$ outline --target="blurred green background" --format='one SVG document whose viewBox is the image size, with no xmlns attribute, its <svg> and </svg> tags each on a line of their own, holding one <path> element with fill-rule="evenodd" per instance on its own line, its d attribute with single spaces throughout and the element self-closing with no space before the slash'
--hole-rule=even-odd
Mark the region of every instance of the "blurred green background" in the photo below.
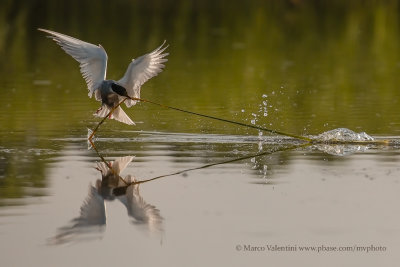
<svg viewBox="0 0 400 267">
<path fill-rule="evenodd" d="M 45 170 L 37 159 L 37 151 L 30 153 L 29 148 L 60 150 L 60 145 L 53 139 L 69 137 L 85 138 L 88 127 L 93 127 L 98 120 L 91 115 L 100 105 L 93 99 L 88 99 L 86 86 L 75 61 L 42 33 L 37 31 L 38 27 L 53 30 L 96 44 L 102 44 L 109 56 L 107 79 L 120 79 L 131 59 L 153 50 L 165 40 L 171 46 L 167 49 L 170 54 L 165 71 L 142 86 L 142 97 L 180 108 L 249 123 L 255 119 L 257 124 L 273 129 L 296 134 L 317 134 L 340 126 L 375 135 L 387 135 L 398 136 L 400 131 L 399 105 L 400 59 L 400 5 L 398 1 L 300 1 L 218 1 L 214 0 L 182 1 L 162 0 L 69 1 L 37 0 L 23 1 L 1 0 L 0 5 L 0 119 L 1 177 L 28 176 L 29 184 L 42 184 Z M 134 128 L 111 120 L 100 129 L 99 136 L 118 135 L 119 130 L 141 130 L 175 132 L 236 134 L 258 134 L 254 131 L 158 108 L 142 103 L 126 111 L 137 124 Z M 9 183 L 23 183 L 27 181 L 2 179 L 2 188 L 14 188 Z"/>
<path fill-rule="evenodd" d="M 72 130 L 83 121 L 96 121 L 90 115 L 100 104 L 86 98 L 86 85 L 80 75 L 77 63 L 35 28 L 40 27 L 64 33 L 95 44 L 102 43 L 109 55 L 108 79 L 120 79 L 131 59 L 154 49 L 165 39 L 169 44 L 169 61 L 164 72 L 143 86 L 142 97 L 181 107 L 238 120 L 251 120 L 257 114 L 259 124 L 287 132 L 315 134 L 337 127 L 345 127 L 374 134 L 399 134 L 399 107 L 400 91 L 397 87 L 399 83 L 399 1 L 160 1 L 49 1 L 32 1 L 2 1 L 0 11 L 0 77 L 2 105 L 0 119 L 2 131 L 12 131 L 17 134 L 58 134 Z M 126 112 L 137 120 L 145 122 L 139 129 L 187 131 L 211 130 L 228 127 L 227 132 L 236 133 L 236 127 L 222 125 L 207 127 L 210 123 L 173 112 L 157 111 L 157 116 L 141 109 L 154 109 L 143 104 Z M 268 117 L 259 112 L 263 100 L 267 101 Z M 115 123 L 115 127 L 125 127 Z M 186 118 L 183 124 L 178 122 Z"/>
</svg>

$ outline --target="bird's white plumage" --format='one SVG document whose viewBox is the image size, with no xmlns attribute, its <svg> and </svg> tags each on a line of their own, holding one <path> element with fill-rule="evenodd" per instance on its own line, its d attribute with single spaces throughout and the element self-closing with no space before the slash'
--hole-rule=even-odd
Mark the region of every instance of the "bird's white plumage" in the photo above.
<svg viewBox="0 0 400 267">
<path fill-rule="evenodd" d="M 153 51 L 138 58 L 132 60 L 127 69 L 124 75 L 118 82 L 120 84 L 126 89 L 129 96 L 136 98 L 140 98 L 140 90 L 142 85 L 147 81 L 153 77 L 158 75 L 162 70 L 165 67 L 164 62 L 169 61 L 164 57 L 168 56 L 168 53 L 163 53 L 168 46 L 164 46 L 165 42 L 164 40 L 163 44 Z M 125 103 L 128 108 L 133 105 L 137 102 L 133 100 L 126 100 Z"/>
<path fill-rule="evenodd" d="M 164 46 L 165 42 L 155 50 L 136 59 L 132 60 L 127 69 L 124 76 L 118 82 L 106 80 L 107 64 L 107 53 L 101 45 L 97 46 L 80 40 L 70 36 L 52 31 L 39 28 L 39 30 L 49 34 L 49 38 L 53 39 L 62 49 L 80 63 L 80 69 L 88 87 L 90 98 L 94 93 L 96 101 L 102 101 L 102 107 L 93 115 L 101 117 L 105 117 L 111 110 L 110 106 L 115 106 L 119 103 L 111 103 L 104 104 L 103 99 L 110 94 L 117 94 L 119 102 L 123 101 L 126 97 L 120 95 L 110 87 L 113 83 L 117 83 L 126 89 L 128 96 L 136 98 L 140 98 L 140 89 L 143 84 L 151 78 L 159 74 L 165 66 L 161 64 L 167 61 L 166 57 L 169 53 L 163 53 L 168 46 Z M 131 125 L 135 124 L 122 109 L 120 106 L 110 115 L 110 118 Z M 130 107 L 137 102 L 131 99 L 125 99 L 126 107 Z"/>
<path fill-rule="evenodd" d="M 56 43 L 60 45 L 62 49 L 80 63 L 80 69 L 83 76 L 87 84 L 89 92 L 89 97 L 92 97 L 93 92 L 99 87 L 103 80 L 105 80 L 107 67 L 107 55 L 105 50 L 101 45 L 97 46 L 80 40 L 70 36 L 48 30 L 42 29 L 38 29 L 49 34 L 50 34 L 49 38 L 53 39 Z"/>
<path fill-rule="evenodd" d="M 121 122 L 130 125 L 135 125 L 135 124 L 130 118 L 123 110 L 121 107 L 122 106 L 118 106 L 111 115 L 110 118 Z M 108 115 L 111 110 L 107 105 L 102 105 L 100 109 L 96 111 L 93 115 L 97 117 L 104 117 Z"/>
</svg>

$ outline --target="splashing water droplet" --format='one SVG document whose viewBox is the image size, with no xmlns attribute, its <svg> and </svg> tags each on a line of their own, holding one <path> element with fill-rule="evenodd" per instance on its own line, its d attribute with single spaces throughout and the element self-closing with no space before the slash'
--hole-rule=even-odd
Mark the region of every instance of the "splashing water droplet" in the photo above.
<svg viewBox="0 0 400 267">
<path fill-rule="evenodd" d="M 254 117 L 251 121 L 251 124 L 255 125 L 256 124 L 258 115 L 254 113 L 252 113 L 253 118 Z"/>
</svg>

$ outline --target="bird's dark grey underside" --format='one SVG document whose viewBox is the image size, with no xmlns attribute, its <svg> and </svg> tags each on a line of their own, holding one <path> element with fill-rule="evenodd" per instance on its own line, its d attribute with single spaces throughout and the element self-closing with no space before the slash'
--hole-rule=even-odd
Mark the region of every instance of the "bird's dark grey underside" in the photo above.
<svg viewBox="0 0 400 267">
<path fill-rule="evenodd" d="M 115 83 L 112 83 L 111 86 L 112 90 L 116 93 L 121 96 L 125 96 L 128 97 L 127 91 L 124 87 L 119 85 Z"/>
</svg>

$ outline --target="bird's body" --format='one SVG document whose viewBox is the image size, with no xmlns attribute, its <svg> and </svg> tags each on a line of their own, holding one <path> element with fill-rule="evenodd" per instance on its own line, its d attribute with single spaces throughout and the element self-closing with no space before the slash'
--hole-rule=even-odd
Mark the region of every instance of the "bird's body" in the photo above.
<svg viewBox="0 0 400 267">
<path fill-rule="evenodd" d="M 110 80 L 106 80 L 107 64 L 108 57 L 104 48 L 100 45 L 97 46 L 66 35 L 52 31 L 43 29 L 38 30 L 48 33 L 50 38 L 60 45 L 62 49 L 80 63 L 80 69 L 88 87 L 90 98 L 94 94 L 96 100 L 101 101 L 102 105 L 94 115 L 104 117 L 109 114 L 110 119 L 111 118 L 127 124 L 135 124 L 119 106 L 120 102 L 125 101 L 126 106 L 130 107 L 137 102 L 131 98 L 140 98 L 140 91 L 141 87 L 146 81 L 160 73 L 164 67 L 163 63 L 167 61 L 166 57 L 169 53 L 163 53 L 167 46 L 163 47 L 165 42 L 155 50 L 136 59 L 133 59 L 129 65 L 123 77 L 119 81 Z M 115 108 L 114 112 L 110 112 Z"/>
<path fill-rule="evenodd" d="M 101 102 L 102 100 L 102 105 L 106 105 L 110 108 L 112 108 L 118 105 L 120 101 L 118 100 L 122 97 L 129 97 L 126 90 L 123 86 L 117 84 L 116 81 L 112 80 L 106 80 L 101 83 L 101 84 L 98 89 L 98 90 L 94 92 L 100 94 Z"/>
<path fill-rule="evenodd" d="M 130 99 L 126 89 L 113 80 L 104 80 L 94 92 L 96 100 L 101 100 L 102 106 L 93 114 L 99 117 L 103 117 L 108 115 L 110 119 L 116 119 L 124 123 L 131 124 L 135 124 L 131 120 L 122 109 L 118 104 L 126 98 Z M 111 114 L 108 113 L 115 108 L 115 111 Z"/>
</svg>

